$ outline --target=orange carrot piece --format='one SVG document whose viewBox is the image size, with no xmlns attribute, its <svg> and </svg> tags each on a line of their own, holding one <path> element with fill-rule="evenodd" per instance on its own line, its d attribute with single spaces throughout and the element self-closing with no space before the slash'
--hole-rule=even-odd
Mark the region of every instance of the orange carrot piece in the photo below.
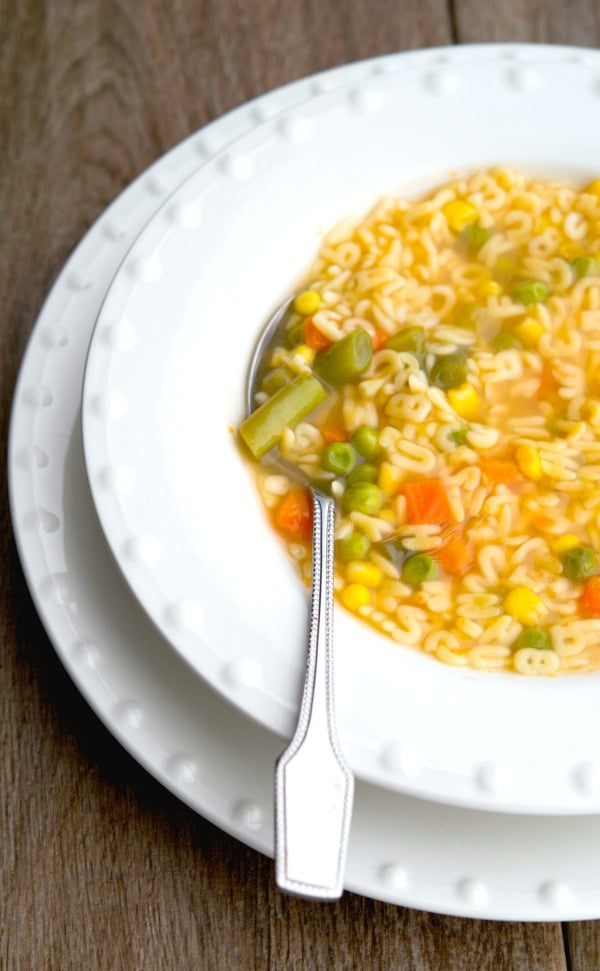
<svg viewBox="0 0 600 971">
<path fill-rule="evenodd" d="M 343 442 L 347 440 L 347 434 L 345 430 L 332 424 L 331 426 L 326 426 L 322 428 L 321 433 L 326 443 L 329 444 L 337 442 Z"/>
<path fill-rule="evenodd" d="M 311 537 L 313 514 L 311 499 L 308 490 L 293 489 L 284 495 L 275 512 L 275 525 L 277 529 L 289 538 L 308 541 Z"/>
<path fill-rule="evenodd" d="M 481 465 L 482 471 L 486 477 L 496 484 L 502 484 L 509 485 L 521 482 L 523 477 L 516 463 L 511 460 L 492 458 L 481 460 Z"/>
<path fill-rule="evenodd" d="M 418 481 L 405 483 L 402 488 L 406 501 L 407 517 L 409 524 L 432 524 L 449 522 L 452 518 L 452 511 L 445 488 L 440 479 L 426 479 Z"/>
<path fill-rule="evenodd" d="M 330 347 L 332 342 L 315 324 L 312 317 L 307 317 L 304 322 L 304 335 L 305 343 L 311 348 L 318 351 L 326 349 Z"/>
<path fill-rule="evenodd" d="M 579 600 L 579 605 L 582 612 L 592 614 L 600 614 L 600 576 L 591 576 L 585 582 L 583 592 Z"/>
<path fill-rule="evenodd" d="M 537 393 L 537 398 L 542 401 L 544 401 L 556 394 L 558 388 L 558 384 L 550 367 L 543 367 L 540 377 L 540 381 Z"/>
<path fill-rule="evenodd" d="M 376 328 L 372 337 L 373 349 L 375 352 L 379 350 L 386 344 L 389 339 L 390 335 L 383 331 Z"/>
<path fill-rule="evenodd" d="M 532 517 L 533 524 L 542 532 L 546 532 L 556 525 L 556 519 L 548 514 L 540 512 L 536 514 Z"/>
<path fill-rule="evenodd" d="M 435 556 L 446 573 L 456 576 L 463 576 L 468 573 L 472 566 L 474 561 L 474 555 L 472 546 L 467 540 L 460 536 L 454 536 L 449 539 L 447 543 L 435 552 Z"/>
</svg>

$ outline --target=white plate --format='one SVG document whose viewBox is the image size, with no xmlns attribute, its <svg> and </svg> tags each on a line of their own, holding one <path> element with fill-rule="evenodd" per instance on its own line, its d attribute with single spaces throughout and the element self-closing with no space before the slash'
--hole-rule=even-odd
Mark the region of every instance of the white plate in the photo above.
<svg viewBox="0 0 600 971">
<path fill-rule="evenodd" d="M 198 151 L 217 150 L 255 123 L 256 112 L 269 114 L 308 95 L 314 86 L 369 76 L 378 61 L 351 66 L 274 92 L 212 124 L 164 157 L 122 194 L 84 238 L 58 278 L 33 331 L 16 388 L 9 445 L 9 479 L 14 530 L 31 595 L 59 657 L 89 704 L 135 759 L 186 804 L 246 844 L 270 855 L 273 847 L 272 808 L 273 762 L 281 747 L 280 739 L 228 705 L 185 665 L 158 634 L 124 584 L 102 539 L 85 476 L 79 417 L 80 385 L 92 328 L 103 296 L 132 239 L 169 191 L 198 166 Z M 516 920 L 592 919 L 600 916 L 600 819 L 507 816 L 456 809 L 425 802 L 358 783 L 347 870 L 347 887 L 367 896 L 417 908 L 464 916 Z M 424 67 L 436 64 L 441 52 L 424 52 L 407 59 Z M 385 62 L 404 64 L 404 55 Z"/>
<path fill-rule="evenodd" d="M 290 736 L 296 715 L 305 655 L 306 593 L 278 540 L 267 526 L 254 483 L 230 431 L 242 418 L 244 378 L 250 353 L 263 322 L 312 261 L 322 231 L 344 215 L 362 210 L 382 194 L 441 179 L 458 167 L 503 163 L 585 179 L 597 175 L 600 147 L 599 57 L 592 52 L 539 46 L 455 48 L 422 56 L 403 56 L 372 62 L 358 79 L 340 75 L 331 91 L 320 79 L 306 90 L 307 98 L 261 120 L 208 161 L 169 197 L 137 239 L 107 293 L 91 343 L 83 397 L 84 446 L 92 493 L 108 541 L 133 591 L 156 625 L 194 669 L 245 712 L 281 734 Z M 338 609 L 336 623 L 339 722 L 343 747 L 358 776 L 398 790 L 451 803 L 505 811 L 585 813 L 600 811 L 600 675 L 538 680 L 452 669 L 395 643 Z"/>
</svg>

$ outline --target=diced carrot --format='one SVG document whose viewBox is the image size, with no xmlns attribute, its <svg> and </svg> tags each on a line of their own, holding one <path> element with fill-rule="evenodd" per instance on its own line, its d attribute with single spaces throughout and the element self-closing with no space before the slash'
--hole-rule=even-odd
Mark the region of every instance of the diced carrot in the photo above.
<svg viewBox="0 0 600 971">
<path fill-rule="evenodd" d="M 460 536 L 452 536 L 442 547 L 435 552 L 435 556 L 446 573 L 456 576 L 464 576 L 470 570 L 474 560 L 474 555 L 472 546 L 466 539 Z"/>
<path fill-rule="evenodd" d="M 405 483 L 402 488 L 406 501 L 407 517 L 409 524 L 432 524 L 449 522 L 452 518 L 452 512 L 445 488 L 440 479 L 426 479 L 418 481 Z"/>
<path fill-rule="evenodd" d="M 591 576 L 585 582 L 583 592 L 579 600 L 579 605 L 582 612 L 592 614 L 600 614 L 600 576 Z"/>
<path fill-rule="evenodd" d="M 312 317 L 307 317 L 304 322 L 304 335 L 305 343 L 311 348 L 318 351 L 326 349 L 330 347 L 332 342 L 316 325 Z"/>
<path fill-rule="evenodd" d="M 284 495 L 275 512 L 275 525 L 277 529 L 289 538 L 307 541 L 311 538 L 313 514 L 311 498 L 308 490 L 293 489 Z"/>
<path fill-rule="evenodd" d="M 538 512 L 532 518 L 533 523 L 541 532 L 546 532 L 556 525 L 556 519 L 546 513 Z"/>
<path fill-rule="evenodd" d="M 347 434 L 345 430 L 337 426 L 332 425 L 330 426 L 326 426 L 321 429 L 321 433 L 326 443 L 329 444 L 337 442 L 343 442 L 347 440 Z"/>
<path fill-rule="evenodd" d="M 544 367 L 541 373 L 537 396 L 539 400 L 544 401 L 556 394 L 558 388 L 558 384 L 551 369 L 548 367 Z"/>
<path fill-rule="evenodd" d="M 514 461 L 507 459 L 489 458 L 481 461 L 481 468 L 484 475 L 490 480 L 496 484 L 512 485 L 521 482 L 523 477 L 517 465 Z"/>
<path fill-rule="evenodd" d="M 372 336 L 373 349 L 375 352 L 381 349 L 386 343 L 389 339 L 389 335 L 384 331 L 377 329 L 376 328 Z"/>
</svg>

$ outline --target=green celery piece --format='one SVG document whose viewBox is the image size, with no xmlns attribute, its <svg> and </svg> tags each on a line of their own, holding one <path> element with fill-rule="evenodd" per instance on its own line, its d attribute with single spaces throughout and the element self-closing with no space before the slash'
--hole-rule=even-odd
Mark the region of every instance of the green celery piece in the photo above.
<svg viewBox="0 0 600 971">
<path fill-rule="evenodd" d="M 292 428 L 327 398 L 329 393 L 320 381 L 309 372 L 299 375 L 277 392 L 247 417 L 240 426 L 239 433 L 250 451 L 255 458 L 260 458 L 278 443 L 285 427 Z"/>
</svg>

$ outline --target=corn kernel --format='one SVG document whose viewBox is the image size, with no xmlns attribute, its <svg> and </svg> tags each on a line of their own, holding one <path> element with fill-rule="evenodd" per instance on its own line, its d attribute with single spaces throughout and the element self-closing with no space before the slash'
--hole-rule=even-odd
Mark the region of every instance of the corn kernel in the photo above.
<svg viewBox="0 0 600 971">
<path fill-rule="evenodd" d="M 307 316 L 315 313 L 321 305 L 321 297 L 318 292 L 311 290 L 307 290 L 297 295 L 294 301 L 294 308 L 296 312 L 304 316 Z"/>
<path fill-rule="evenodd" d="M 545 554 L 536 558 L 536 565 L 541 569 L 559 576 L 562 572 L 562 561 L 557 557 L 549 554 Z"/>
<path fill-rule="evenodd" d="M 341 602 L 350 610 L 356 610 L 360 607 L 370 604 L 371 598 L 371 593 L 365 585 L 358 583 L 352 583 L 343 589 L 340 595 Z"/>
<path fill-rule="evenodd" d="M 466 226 L 473 222 L 477 219 L 478 215 L 477 209 L 469 203 L 459 200 L 454 200 L 449 202 L 443 207 L 443 211 L 449 226 L 454 231 L 459 232 Z"/>
<path fill-rule="evenodd" d="M 300 356 L 305 362 L 305 363 L 310 365 L 314 360 L 316 354 L 315 350 L 311 348 L 308 345 L 304 344 L 299 346 L 295 349 L 294 356 Z"/>
<path fill-rule="evenodd" d="M 547 609 L 541 599 L 532 591 L 526 587 L 522 586 L 517 586 L 508 593 L 504 600 L 504 608 L 508 614 L 520 623 L 524 625 L 531 626 L 536 624 L 543 618 L 547 611 Z"/>
<path fill-rule="evenodd" d="M 585 252 L 581 245 L 571 240 L 567 240 L 561 244 L 558 251 L 559 256 L 567 260 L 571 260 L 585 254 Z"/>
<path fill-rule="evenodd" d="M 502 287 L 497 281 L 493 280 L 488 280 L 481 285 L 480 290 L 482 296 L 499 296 L 502 292 Z"/>
<path fill-rule="evenodd" d="M 561 536 L 551 543 L 551 548 L 554 553 L 559 554 L 566 552 L 570 549 L 580 545 L 581 541 L 575 534 L 566 534 Z"/>
<path fill-rule="evenodd" d="M 515 327 L 515 332 L 524 345 L 532 346 L 536 344 L 544 332 L 544 329 L 540 323 L 532 317 L 528 317 Z"/>
<path fill-rule="evenodd" d="M 596 179 L 589 184 L 584 190 L 585 193 L 594 195 L 600 199 L 600 179 Z"/>
<path fill-rule="evenodd" d="M 363 561 L 350 561 L 346 567 L 346 579 L 351 583 L 355 583 L 362 584 L 368 587 L 375 587 L 379 585 L 384 577 L 381 569 L 376 564 Z"/>
<path fill-rule="evenodd" d="M 473 418 L 479 410 L 481 403 L 479 395 L 473 386 L 468 382 L 456 388 L 449 389 L 447 393 L 448 401 L 453 408 L 461 417 L 468 418 Z"/>
<path fill-rule="evenodd" d="M 515 453 L 515 458 L 518 466 L 522 473 L 528 478 L 534 480 L 540 479 L 543 473 L 540 455 L 537 449 L 529 445 L 523 445 L 518 447 Z"/>
<path fill-rule="evenodd" d="M 535 234 L 542 234 L 547 229 L 553 225 L 552 221 L 546 216 L 541 216 L 536 222 L 533 230 Z"/>
<path fill-rule="evenodd" d="M 508 190 L 514 188 L 516 181 L 515 174 L 510 170 L 501 169 L 499 170 L 495 170 L 493 174 L 497 182 L 503 189 Z"/>
<path fill-rule="evenodd" d="M 403 469 L 388 462 L 381 462 L 379 469 L 378 480 L 378 485 L 389 498 L 397 494 L 404 478 L 404 473 Z"/>
</svg>

